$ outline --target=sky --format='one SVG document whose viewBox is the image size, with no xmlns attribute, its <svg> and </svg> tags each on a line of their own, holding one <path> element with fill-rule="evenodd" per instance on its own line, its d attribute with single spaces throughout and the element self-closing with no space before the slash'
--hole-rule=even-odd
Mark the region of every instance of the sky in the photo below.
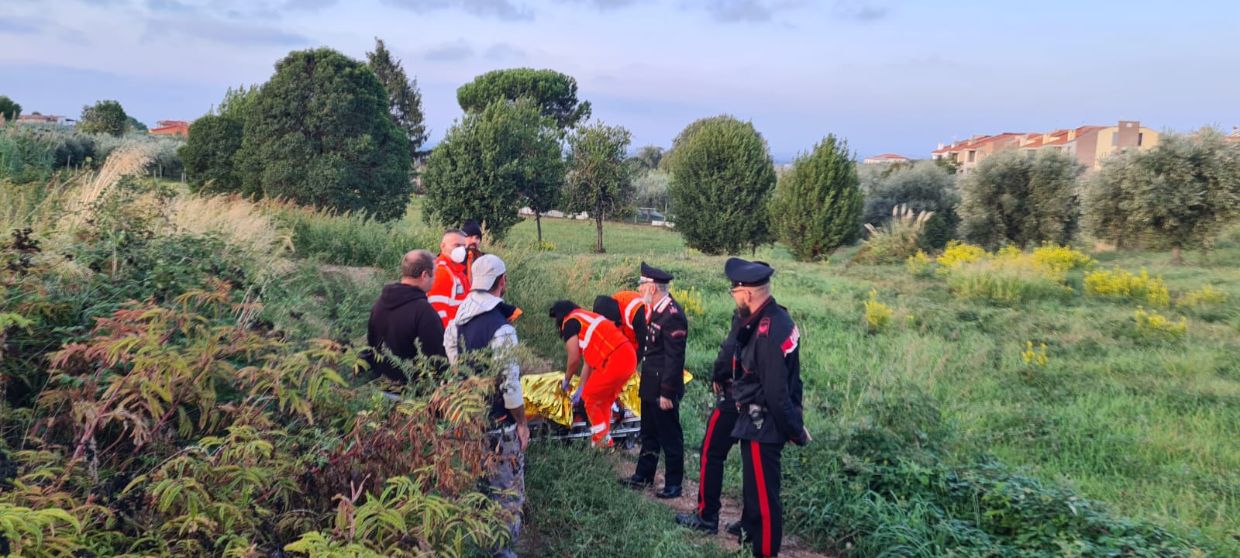
<svg viewBox="0 0 1240 558">
<path fill-rule="evenodd" d="M 191 120 L 208 112 L 231 86 L 262 83 L 272 75 L 274 63 L 292 50 L 326 46 L 361 60 L 381 37 L 421 88 L 432 144 L 461 116 L 454 90 L 480 73 L 506 67 L 552 68 L 577 78 L 580 97 L 593 103 L 593 118 L 630 129 L 635 147 L 651 144 L 666 147 L 684 126 L 698 118 L 726 113 L 754 123 L 778 161 L 788 161 L 831 134 L 845 138 L 859 157 L 891 152 L 924 159 L 937 145 L 986 133 L 1038 131 L 1135 119 L 1154 129 L 1184 131 L 1211 124 L 1227 131 L 1240 124 L 1240 1 L 989 0 L 483 0 L 0 0 L 0 94 L 12 97 L 28 112 L 77 116 L 86 103 L 115 98 L 135 117 L 151 126 L 158 120 Z"/>
</svg>

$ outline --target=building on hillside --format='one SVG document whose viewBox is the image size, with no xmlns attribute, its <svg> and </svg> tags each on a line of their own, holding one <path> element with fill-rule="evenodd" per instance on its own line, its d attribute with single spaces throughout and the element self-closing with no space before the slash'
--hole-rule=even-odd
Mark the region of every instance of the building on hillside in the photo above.
<svg viewBox="0 0 1240 558">
<path fill-rule="evenodd" d="M 1062 129 L 1044 133 L 1020 133 L 1008 132 L 996 135 L 975 136 L 965 141 L 940 146 L 932 152 L 932 159 L 946 159 L 956 163 L 960 173 L 967 174 L 988 156 L 1000 151 L 1018 149 L 1032 157 L 1037 151 L 1048 149 L 1066 152 L 1074 156 L 1088 169 L 1097 169 L 1106 157 L 1118 151 L 1129 149 L 1149 149 L 1157 145 L 1160 137 L 1158 132 L 1141 126 L 1138 121 L 1120 121 L 1114 126 L 1083 126 L 1071 129 Z"/>
<path fill-rule="evenodd" d="M 186 121 L 166 120 L 157 121 L 157 127 L 149 130 L 149 134 L 154 135 L 175 135 L 184 137 L 188 137 L 190 123 Z"/>
<path fill-rule="evenodd" d="M 870 165 L 902 163 L 907 163 L 912 161 L 908 158 L 901 155 L 890 153 L 886 153 L 866 158 L 862 162 L 863 164 Z"/>
<path fill-rule="evenodd" d="M 1227 141 L 1236 143 L 1240 144 L 1240 127 L 1233 126 L 1232 131 L 1226 138 Z"/>
<path fill-rule="evenodd" d="M 64 116 L 56 115 L 44 115 L 38 112 L 31 112 L 33 113 L 19 115 L 15 122 L 25 124 L 42 124 L 69 125 L 73 120 Z"/>
</svg>

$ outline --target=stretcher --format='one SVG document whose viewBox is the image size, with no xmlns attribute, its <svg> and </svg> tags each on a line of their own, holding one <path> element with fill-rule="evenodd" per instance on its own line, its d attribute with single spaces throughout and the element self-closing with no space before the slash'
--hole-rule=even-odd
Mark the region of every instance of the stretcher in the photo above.
<svg viewBox="0 0 1240 558">
<path fill-rule="evenodd" d="M 576 390 L 581 377 L 575 376 L 572 380 L 568 394 L 561 389 L 563 372 L 550 372 L 541 374 L 527 375 L 521 377 L 526 416 L 529 421 L 532 437 L 544 437 L 563 440 L 590 439 L 591 433 L 583 408 L 580 404 L 574 406 L 569 393 Z M 618 446 L 631 447 L 637 444 L 641 422 L 638 390 L 640 374 L 635 373 L 625 385 L 613 408 L 611 437 Z M 686 369 L 683 382 L 688 383 L 694 378 Z"/>
</svg>

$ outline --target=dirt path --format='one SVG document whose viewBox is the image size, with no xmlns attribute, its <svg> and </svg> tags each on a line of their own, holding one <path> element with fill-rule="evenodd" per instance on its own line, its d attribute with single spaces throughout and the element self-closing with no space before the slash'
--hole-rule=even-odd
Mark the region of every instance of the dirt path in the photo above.
<svg viewBox="0 0 1240 558">
<path fill-rule="evenodd" d="M 661 466 L 655 478 L 654 488 L 644 490 L 644 495 L 651 500 L 672 508 L 678 513 L 691 513 L 695 511 L 698 486 L 696 478 L 690 478 L 690 471 L 686 468 L 686 477 L 683 482 L 682 497 L 674 499 L 659 499 L 654 496 L 655 490 L 663 486 L 663 474 Z M 727 534 L 725 530 L 727 525 L 740 519 L 742 504 L 735 500 L 724 496 L 721 500 L 719 531 L 717 535 L 700 534 L 704 537 L 711 537 L 716 544 L 727 551 L 737 551 L 740 547 L 736 538 Z M 826 554 L 812 549 L 795 537 L 785 533 L 783 538 L 780 556 L 787 558 L 835 558 L 835 554 Z M 630 450 L 622 454 L 623 458 L 614 460 L 615 468 L 620 478 L 626 478 L 632 474 L 638 450 Z"/>
</svg>

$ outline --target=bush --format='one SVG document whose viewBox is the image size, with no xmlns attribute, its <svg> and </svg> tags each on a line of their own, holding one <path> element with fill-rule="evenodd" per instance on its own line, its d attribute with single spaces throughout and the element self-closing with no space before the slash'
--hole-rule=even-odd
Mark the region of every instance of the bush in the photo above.
<svg viewBox="0 0 1240 558">
<path fill-rule="evenodd" d="M 1036 268 L 1009 261 L 995 260 L 988 260 L 950 270 L 947 283 L 952 292 L 959 298 L 969 300 L 979 300 L 1002 305 L 1013 305 L 1036 300 L 1060 298 L 1070 295 L 1073 291 L 1062 283 L 1062 279 L 1038 272 Z"/>
<path fill-rule="evenodd" d="M 956 187 L 956 176 L 932 161 L 920 161 L 912 165 L 900 165 L 885 169 L 874 169 L 862 182 L 865 199 L 864 203 L 863 222 L 880 228 L 892 218 L 894 208 L 901 205 L 917 212 L 928 212 L 934 214 L 925 225 L 925 231 L 920 240 L 922 249 L 941 249 L 955 235 L 959 220 L 955 210 L 960 200 Z"/>
<path fill-rule="evenodd" d="M 670 152 L 660 162 L 672 176 L 669 191 L 673 205 L 677 208 L 676 228 L 684 237 L 688 245 L 707 254 L 737 253 L 744 248 L 753 248 L 771 241 L 770 220 L 768 202 L 776 180 L 774 168 L 766 142 L 751 123 L 742 122 L 730 116 L 717 116 L 696 121 L 685 128 L 676 139 Z"/>
<path fill-rule="evenodd" d="M 970 242 L 993 249 L 1005 243 L 1012 243 L 1019 247 L 1046 242 L 1067 244 L 1076 230 L 1078 218 L 1078 203 L 1076 197 L 1076 179 L 1085 169 L 1071 154 L 1042 150 L 1032 158 L 1016 149 L 995 153 L 980 163 L 976 170 L 961 181 L 961 202 L 959 210 L 962 236 Z"/>
<path fill-rule="evenodd" d="M 986 252 L 983 248 L 954 241 L 949 243 L 944 251 L 936 260 L 938 264 L 946 268 L 953 268 L 961 265 L 980 261 L 987 256 Z"/>
<path fill-rule="evenodd" d="M 1170 341 L 1179 341 L 1185 336 L 1187 329 L 1187 319 L 1183 317 L 1177 322 L 1171 320 L 1156 311 L 1146 311 L 1143 307 L 1134 312 L 1134 318 L 1137 335 L 1142 338 L 1149 340 Z"/>
<path fill-rule="evenodd" d="M 862 199 L 854 161 L 845 141 L 837 139 L 834 135 L 829 135 L 813 148 L 811 153 L 797 157 L 791 169 L 779 178 L 771 208 L 773 220 L 780 238 L 796 258 L 803 261 L 817 261 L 827 256 L 840 246 L 853 241 L 857 237 L 862 207 Z M 909 251 L 904 254 L 893 254 L 894 258 L 902 259 L 913 252 Z"/>
<path fill-rule="evenodd" d="M 1137 276 L 1125 270 L 1099 270 L 1085 274 L 1084 283 L 1086 294 L 1103 297 L 1136 301 L 1158 307 L 1167 307 L 1170 303 L 1170 296 L 1167 286 L 1160 276 L 1151 277 L 1143 267 Z"/>
<path fill-rule="evenodd" d="M 1225 292 L 1217 289 L 1210 285 L 1205 285 L 1199 289 L 1185 293 L 1176 302 L 1177 307 L 1186 308 L 1197 308 L 1220 305 L 1226 302 L 1227 296 Z"/>
<path fill-rule="evenodd" d="M 245 115 L 243 144 L 236 156 L 245 192 L 348 212 L 365 212 L 381 220 L 394 220 L 403 215 L 411 197 L 409 140 L 389 115 L 387 94 L 376 76 L 367 66 L 328 48 L 293 52 L 276 64 L 276 73 L 255 95 Z"/>
<path fill-rule="evenodd" d="M 85 164 L 96 155 L 96 140 L 91 136 L 48 126 L 22 125 L 0 128 L 0 177 L 16 183 L 25 183 L 46 181 L 56 169 L 77 167 Z"/>
<path fill-rule="evenodd" d="M 853 260 L 870 263 L 890 263 L 906 260 L 916 253 L 921 252 L 919 248 L 926 224 L 932 219 L 933 214 L 928 212 L 914 214 L 912 210 L 902 206 L 896 206 L 893 210 L 893 216 L 880 230 L 867 222 L 865 226 L 870 236 L 864 241 L 861 249 Z"/>
<path fill-rule="evenodd" d="M 882 303 L 877 300 L 877 290 L 871 290 L 869 294 L 869 298 L 864 304 L 864 321 L 868 332 L 872 334 L 879 333 L 888 327 L 894 314 L 893 310 L 887 305 Z"/>
<path fill-rule="evenodd" d="M 218 193 L 240 192 L 242 181 L 236 173 L 236 165 L 235 156 L 242 143 L 244 126 L 242 121 L 224 116 L 206 115 L 194 121 L 190 127 L 188 139 L 178 152 L 184 163 L 186 173 L 191 185 L 195 190 Z"/>
</svg>

